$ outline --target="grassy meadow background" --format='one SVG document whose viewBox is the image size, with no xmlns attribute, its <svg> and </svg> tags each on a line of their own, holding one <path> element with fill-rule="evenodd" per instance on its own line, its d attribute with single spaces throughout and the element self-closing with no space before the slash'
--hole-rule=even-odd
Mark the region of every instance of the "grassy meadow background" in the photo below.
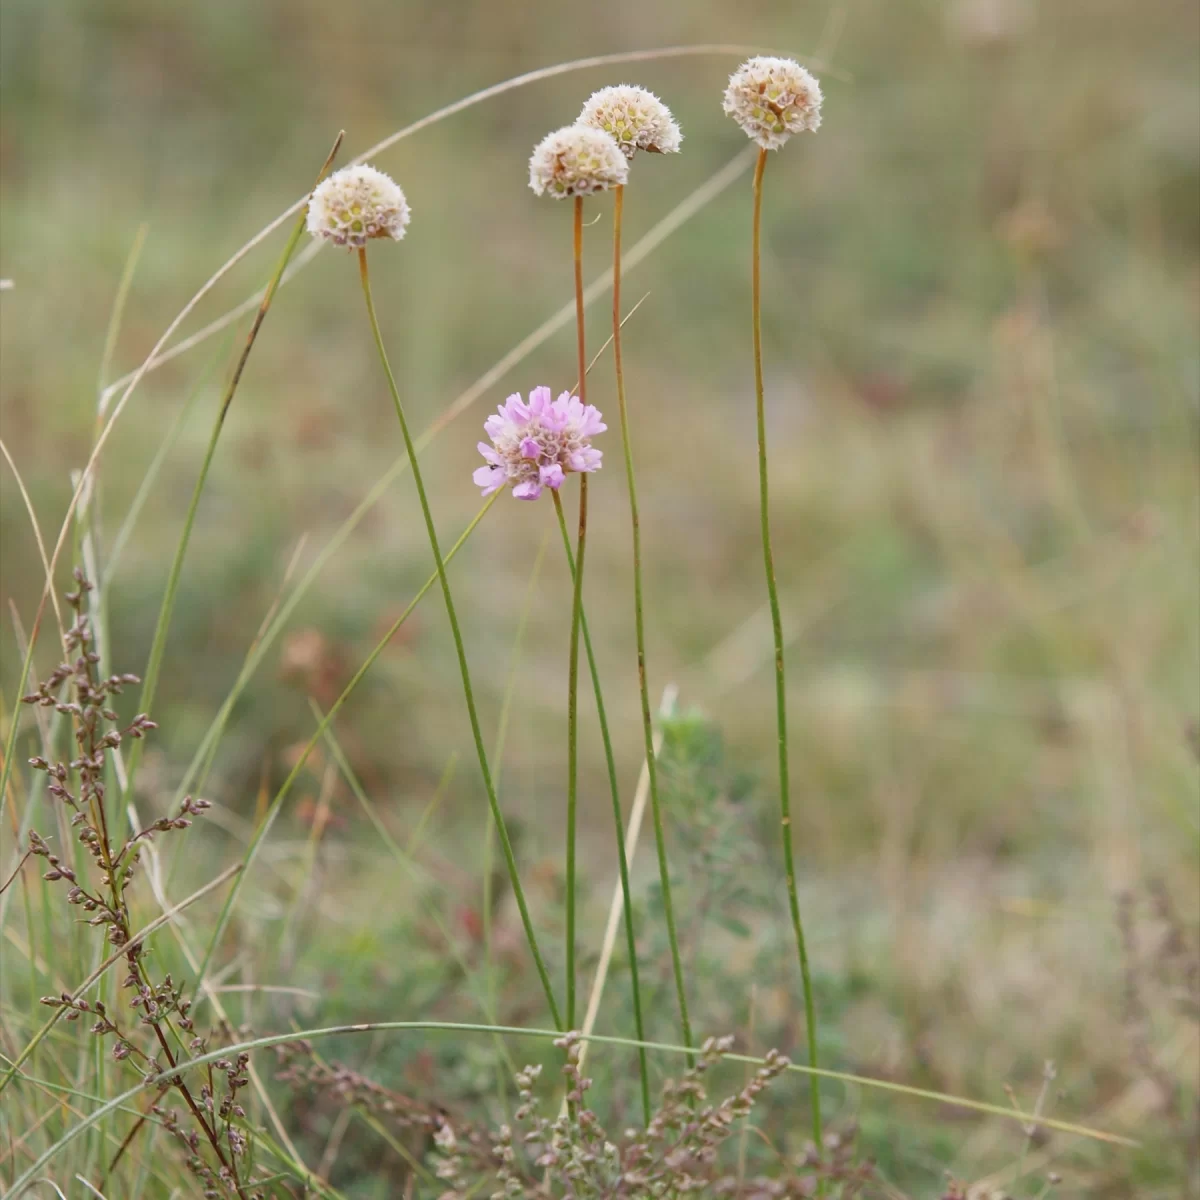
<svg viewBox="0 0 1200 1200">
<path fill-rule="evenodd" d="M 1197 474 L 1200 292 L 1200 22 L 1190 2 L 1112 0 L 551 4 L 505 2 L 7 0 L 0 14 L 0 277 L 0 429 L 51 545 L 92 442 L 106 331 L 123 268 L 146 229 L 104 384 L 138 366 L 170 319 L 226 257 L 306 190 L 339 128 L 348 131 L 341 161 L 447 102 L 537 66 L 612 51 L 721 40 L 824 59 L 824 127 L 770 158 L 764 206 L 764 331 L 776 557 L 788 633 L 796 848 L 827 1065 L 991 1102 L 1033 1106 L 1050 1059 L 1049 1112 L 1140 1140 L 1130 1149 L 1050 1133 L 1027 1148 L 1019 1125 L 860 1088 L 828 1087 L 828 1107 L 896 1194 L 940 1196 L 945 1174 L 1037 1197 L 1056 1171 L 1055 1198 L 1197 1195 L 1197 1015 L 1162 912 L 1168 896 L 1194 958 L 1200 888 L 1200 485 Z M 604 83 L 641 83 L 670 104 L 686 135 L 681 156 L 637 161 L 625 204 L 627 248 L 740 154 L 745 169 L 627 275 L 625 357 L 645 532 L 650 689 L 679 692 L 663 748 L 670 845 L 695 1027 L 802 1057 L 803 1029 L 777 842 L 770 632 L 759 550 L 749 323 L 750 159 L 719 99 L 737 52 L 581 71 L 515 90 L 406 139 L 375 161 L 406 189 L 414 219 L 402 245 L 371 249 L 376 302 L 411 421 L 423 430 L 487 369 L 571 298 L 569 206 L 536 201 L 526 185 L 528 151 Z M 484 913 L 484 804 L 442 604 L 434 592 L 353 696 L 336 725 L 339 746 L 387 827 L 424 873 L 400 872 L 326 746 L 314 756 L 248 878 L 216 966 L 221 984 L 299 988 L 229 993 L 230 1015 L 262 1034 L 346 1021 L 479 1018 L 479 986 L 491 987 L 501 1024 L 548 1021 L 505 880 Z M 162 812 L 267 617 L 403 449 L 364 316 L 353 258 L 329 249 L 282 289 L 267 319 L 223 431 L 185 565 L 136 799 Z M 255 820 L 329 704 L 432 569 L 410 476 L 373 505 L 315 580 L 234 708 L 204 787 L 214 813 L 164 856 L 176 900 L 240 857 Z M 561 987 L 566 672 L 571 590 L 549 506 L 500 500 L 451 568 L 486 730 L 495 731 L 511 688 L 500 788 L 539 932 Z M 140 672 L 212 417 L 237 349 L 220 335 L 144 378 L 103 453 L 98 513 L 101 568 L 156 454 L 173 438 L 105 590 L 113 669 Z M 586 594 L 628 808 L 641 764 L 626 506 L 610 356 L 593 370 L 588 397 L 610 416 L 605 470 L 593 479 Z M 500 1119 L 494 1042 L 429 1035 L 326 1042 L 322 1051 L 396 1089 L 486 1122 Z M 0 948 L 0 1052 L 11 1059 L 46 1016 L 31 999 L 74 982 L 71 911 L 12 891 Z M 422 459 L 444 545 L 472 517 L 481 420 L 509 392 L 574 381 L 573 330 L 568 323 L 442 431 Z M 367 1124 L 279 1086 L 274 1093 L 306 1161 L 350 1197 L 399 1196 L 408 1168 Z M 7 730 L 22 653 L 44 579 L 27 515 L 9 468 L 0 469 L 2 720 Z M 585 996 L 616 874 L 607 786 L 589 691 L 585 690 L 581 808 Z M 632 868 L 652 1038 L 678 1040 L 649 831 Z M 775 1089 L 760 1167 L 803 1150 L 805 1089 L 798 1078 Z M 262 286 L 283 243 L 279 233 L 220 284 L 183 329 L 196 330 Z M 0 1118 L 0 1182 L 29 1165 L 19 1140 L 54 1101 L 22 1084 Z M 636 1107 L 633 1054 L 595 1047 L 589 1065 L 618 1129 Z M 22 736 L 0 843 L 5 878 L 31 786 Z M 619 952 L 597 1028 L 631 1035 L 627 977 Z M 63 1025 L 29 1066 L 49 1078 L 83 1035 Z M 608 265 L 610 203 L 585 238 L 589 279 Z M 187 913 L 187 936 L 203 947 L 220 904 L 211 898 Z M 75 1119 L 62 1111 L 31 1135 L 38 1150 Z M 58 662 L 47 623 L 34 662 L 40 678 Z M 592 349 L 608 335 L 604 298 L 588 312 Z M 86 1194 L 68 1171 L 50 1169 L 67 1196 Z M 1136 946 L 1120 934 L 1124 896 Z M 513 1042 L 518 1063 L 545 1052 Z"/>
</svg>

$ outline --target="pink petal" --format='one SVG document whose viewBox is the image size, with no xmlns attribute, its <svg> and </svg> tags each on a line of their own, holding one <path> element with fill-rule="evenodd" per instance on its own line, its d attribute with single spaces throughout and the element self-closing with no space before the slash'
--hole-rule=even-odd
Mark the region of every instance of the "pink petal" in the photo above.
<svg viewBox="0 0 1200 1200">
<path fill-rule="evenodd" d="M 481 466 L 474 471 L 472 478 L 474 483 L 482 489 L 483 496 L 488 496 L 504 485 L 507 477 L 503 468 L 495 467 Z"/>
<path fill-rule="evenodd" d="M 561 431 L 566 428 L 567 419 L 565 413 L 557 401 L 551 403 L 547 403 L 539 415 L 540 421 L 546 429 L 557 432 Z"/>
<path fill-rule="evenodd" d="M 546 486 L 556 490 L 562 483 L 564 479 L 564 473 L 560 465 L 556 464 L 552 464 L 540 468 L 539 474 L 540 482 Z"/>
<path fill-rule="evenodd" d="M 603 421 L 601 413 L 592 405 L 588 405 L 583 411 L 579 424 L 580 435 L 587 437 L 606 431 L 607 427 Z"/>
<path fill-rule="evenodd" d="M 570 394 L 565 392 L 558 397 L 542 416 L 543 422 L 547 427 L 556 431 L 561 431 L 565 429 L 570 421 L 568 400 Z"/>
<path fill-rule="evenodd" d="M 503 466 L 503 461 L 492 445 L 482 441 L 477 444 L 477 448 L 486 461 L 494 466 Z"/>
<path fill-rule="evenodd" d="M 602 452 L 590 447 L 585 447 L 571 453 L 568 457 L 567 462 L 570 469 L 577 472 L 591 472 L 600 468 L 602 456 Z"/>
<path fill-rule="evenodd" d="M 541 485 L 533 481 L 527 481 L 519 484 L 513 489 L 513 494 L 514 498 L 524 500 L 536 500 L 541 494 Z"/>
<path fill-rule="evenodd" d="M 519 393 L 514 393 L 507 398 L 501 412 L 512 424 L 522 425 L 528 423 L 530 416 L 530 410 L 524 403 Z"/>
<path fill-rule="evenodd" d="M 538 442 L 532 437 L 525 437 L 521 443 L 521 453 L 524 458 L 534 460 L 538 459 L 542 453 L 542 449 Z"/>
</svg>

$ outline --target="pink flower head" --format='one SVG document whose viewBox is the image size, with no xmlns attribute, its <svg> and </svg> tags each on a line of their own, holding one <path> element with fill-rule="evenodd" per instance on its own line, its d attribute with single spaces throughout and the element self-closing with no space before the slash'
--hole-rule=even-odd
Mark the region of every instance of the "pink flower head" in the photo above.
<svg viewBox="0 0 1200 1200">
<path fill-rule="evenodd" d="M 549 387 L 535 387 L 526 404 L 519 393 L 511 395 L 484 424 L 492 443 L 480 442 L 478 448 L 488 465 L 478 468 L 472 476 L 485 497 L 503 487 L 510 486 L 516 499 L 536 500 L 545 486 L 557 490 L 568 472 L 593 472 L 601 466 L 602 452 L 590 446 L 591 437 L 607 429 L 594 405 L 584 405 L 579 398 L 565 391 L 552 401 Z"/>
</svg>

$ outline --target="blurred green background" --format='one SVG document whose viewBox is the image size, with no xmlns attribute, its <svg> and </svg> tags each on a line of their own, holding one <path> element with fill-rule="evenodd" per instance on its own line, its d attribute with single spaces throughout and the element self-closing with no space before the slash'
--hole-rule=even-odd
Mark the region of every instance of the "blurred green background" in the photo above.
<svg viewBox="0 0 1200 1200">
<path fill-rule="evenodd" d="M 840 1065 L 994 1099 L 1008 1081 L 1031 1103 L 1045 1058 L 1056 1058 L 1071 1112 L 1160 1137 L 1146 1161 L 1087 1151 L 1094 1196 L 1172 1179 L 1189 1133 L 1146 1090 L 1120 997 L 1130 965 L 1112 919 L 1117 896 L 1129 890 L 1156 946 L 1151 887 L 1163 886 L 1193 931 L 1197 916 L 1197 752 L 1200 682 L 1197 320 L 1200 316 L 1200 22 L 1192 2 L 941 0 L 573 5 L 500 3 L 7 0 L 0 14 L 0 276 L 0 399 L 4 436 L 51 544 L 94 433 L 99 365 L 117 284 L 140 227 L 147 229 L 107 380 L 137 367 L 170 319 L 223 260 L 306 189 L 339 128 L 348 156 L 473 89 L 567 58 L 691 42 L 731 42 L 822 59 L 825 125 L 770 159 L 765 194 L 764 328 L 777 560 L 789 636 L 797 847 L 831 1057 Z M 759 559 L 749 327 L 749 172 L 743 173 L 627 275 L 626 358 L 647 544 L 650 687 L 679 686 L 676 838 L 684 846 L 708 794 L 740 815 L 712 836 L 761 846 L 737 871 L 774 878 L 770 638 Z M 220 441 L 183 576 L 142 784 L 149 804 L 174 787 L 269 610 L 401 451 L 349 258 L 325 251 L 278 295 Z M 625 209 L 629 246 L 746 148 L 719 106 L 735 52 L 579 72 L 508 93 L 405 140 L 376 161 L 404 186 L 415 214 L 404 244 L 371 252 L 380 317 L 414 423 L 424 429 L 479 375 L 571 297 L 569 207 L 536 201 L 525 183 L 528 150 L 602 84 L 626 81 L 653 88 L 672 106 L 687 139 L 680 157 L 636 162 Z M 234 829 L 312 730 L 309 697 L 326 706 L 431 569 L 411 482 L 402 476 L 338 551 L 234 711 L 207 789 Z M 434 594 L 357 693 L 337 727 L 347 754 L 394 829 L 409 832 L 458 756 L 429 826 L 430 861 L 471 939 L 484 814 L 446 622 Z M 114 665 L 139 671 L 233 345 L 219 337 L 144 379 L 101 459 L 101 559 L 191 393 L 196 395 L 108 587 Z M 290 982 L 320 986 L 333 1013 L 389 1012 L 431 1001 L 414 983 L 411 901 L 343 785 L 335 780 L 302 941 L 287 958 Z M 569 588 L 557 540 L 547 545 L 516 670 L 501 790 L 546 928 L 558 928 Z M 595 488 L 586 590 L 628 804 L 640 761 L 627 528 L 609 357 L 593 372 L 590 397 L 612 421 Z M 554 521 L 549 505 L 500 502 L 453 569 L 487 728 L 496 728 L 529 578 Z M 744 1028 L 752 959 L 761 1024 L 795 1033 L 782 887 L 739 937 L 694 984 L 703 1027 Z M 483 416 L 510 391 L 572 384 L 574 331 L 566 326 L 437 438 L 424 461 L 443 538 L 454 537 L 479 504 L 470 478 Z M 43 581 L 29 522 L 7 467 L 0 475 L 6 705 L 19 668 L 9 603 L 28 629 Z M 872 1151 L 897 1154 L 896 1178 L 937 1179 L 938 1163 L 983 1172 L 1007 1160 L 993 1138 L 938 1123 L 911 1153 L 879 1131 Z M 614 875 L 605 782 L 589 697 L 584 788 L 592 947 Z M 1168 1002 L 1148 1035 L 1170 1074 L 1195 1092 L 1196 1031 Z M 183 331 L 199 328 L 263 284 L 282 240 L 278 234 L 208 296 Z M 323 790 L 320 761 L 278 832 L 283 846 L 304 846 Z M 279 937 L 267 875 L 244 913 L 244 936 Z M 536 990 L 515 950 L 506 1014 L 537 1020 Z M 609 204 L 586 236 L 589 277 L 607 265 Z M 871 1103 L 883 1130 L 930 1114 Z M 685 875 L 715 849 L 701 840 L 677 864 Z M 603 299 L 588 317 L 595 349 L 607 334 Z M 650 856 L 635 871 L 653 912 Z M 211 861 L 234 852 L 214 833 Z"/>
</svg>

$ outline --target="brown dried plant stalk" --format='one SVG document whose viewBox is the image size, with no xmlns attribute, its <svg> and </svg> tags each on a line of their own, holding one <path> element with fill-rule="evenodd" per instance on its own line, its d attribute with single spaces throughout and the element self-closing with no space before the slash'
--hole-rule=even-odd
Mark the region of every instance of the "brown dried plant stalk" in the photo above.
<svg viewBox="0 0 1200 1200">
<path fill-rule="evenodd" d="M 157 725 L 143 712 L 122 727 L 112 698 L 141 681 L 131 673 L 100 678 L 93 629 L 85 610 L 92 585 L 78 568 L 73 572 L 77 587 L 64 597 L 75 619 L 65 634 L 65 651 L 72 658 L 57 667 L 22 703 L 54 708 L 72 721 L 76 756 L 68 762 L 32 757 L 30 765 L 47 776 L 49 794 L 69 811 L 67 826 L 75 830 L 90 863 L 85 877 L 66 861 L 66 848 L 54 852 L 49 839 L 30 829 L 27 857 L 46 860 L 45 881 L 67 883 L 66 902 L 89 914 L 84 923 L 102 932 L 114 950 L 123 951 L 127 970 L 120 987 L 129 994 L 130 1018 L 116 1014 L 101 1000 L 90 1001 L 67 991 L 41 1000 L 67 1020 L 92 1019 L 91 1035 L 111 1039 L 111 1060 L 131 1065 L 152 1080 L 191 1056 L 208 1052 L 208 1039 L 197 1034 L 182 987 L 169 973 L 156 980 L 147 965 L 145 940 L 134 936 L 127 896 L 141 858 L 141 843 L 159 834 L 184 830 L 211 805 L 205 800 L 186 796 L 174 816 L 163 817 L 117 844 L 111 836 L 104 773 L 123 740 L 140 740 Z M 147 1111 L 183 1146 L 187 1168 L 200 1181 L 205 1197 L 258 1195 L 238 1167 L 248 1153 L 249 1135 L 238 1093 L 249 1084 L 247 1053 L 211 1063 L 197 1092 L 178 1075 L 171 1076 Z M 178 1091 L 188 1111 L 184 1116 L 160 1103 L 170 1090 Z M 117 1153 L 115 1164 L 143 1124 L 144 1117 L 133 1126 Z"/>
</svg>

